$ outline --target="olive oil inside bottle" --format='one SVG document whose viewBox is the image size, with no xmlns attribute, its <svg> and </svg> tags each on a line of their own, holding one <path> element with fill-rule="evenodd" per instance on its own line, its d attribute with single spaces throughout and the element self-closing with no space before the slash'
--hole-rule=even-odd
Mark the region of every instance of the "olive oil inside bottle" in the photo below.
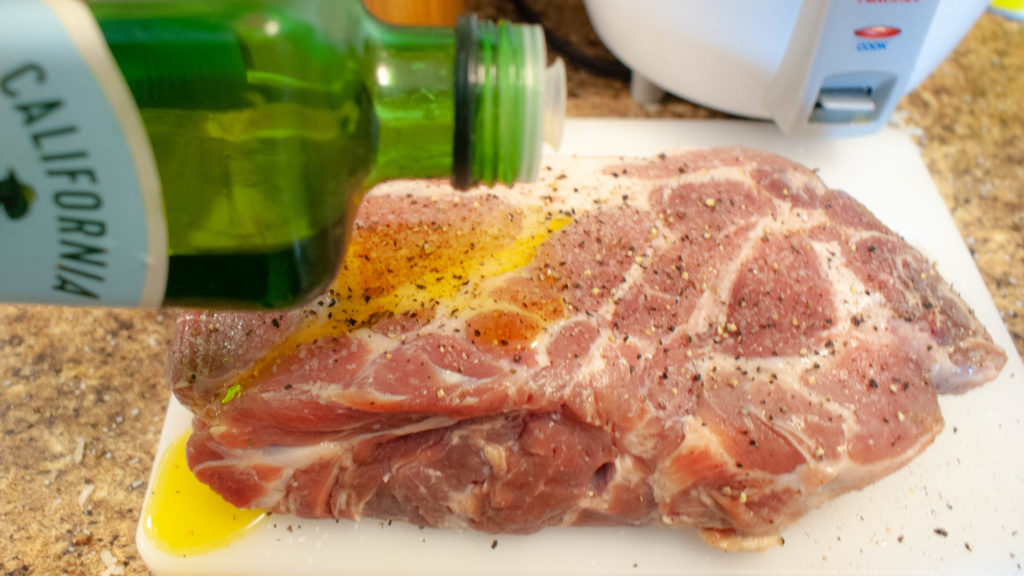
<svg viewBox="0 0 1024 576">
<path fill-rule="evenodd" d="M 160 174 L 168 232 L 169 276 L 165 305 L 232 307 L 240 304 L 267 307 L 286 307 L 329 283 L 343 248 L 343 226 L 352 196 L 361 194 L 375 154 L 377 132 L 370 98 L 357 53 L 350 47 L 333 45 L 311 24 L 259 2 L 226 2 L 214 7 L 194 2 L 154 3 L 147 5 L 99 4 L 95 9 L 103 32 L 137 102 Z"/>
</svg>

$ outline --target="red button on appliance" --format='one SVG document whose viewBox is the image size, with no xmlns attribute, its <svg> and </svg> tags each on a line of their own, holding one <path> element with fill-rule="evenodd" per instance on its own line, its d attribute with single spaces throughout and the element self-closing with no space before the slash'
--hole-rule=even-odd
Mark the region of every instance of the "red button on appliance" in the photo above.
<svg viewBox="0 0 1024 576">
<path fill-rule="evenodd" d="M 864 38 L 880 39 L 894 37 L 902 32 L 899 28 L 888 26 L 871 26 L 863 28 L 854 31 L 855 35 Z"/>
</svg>

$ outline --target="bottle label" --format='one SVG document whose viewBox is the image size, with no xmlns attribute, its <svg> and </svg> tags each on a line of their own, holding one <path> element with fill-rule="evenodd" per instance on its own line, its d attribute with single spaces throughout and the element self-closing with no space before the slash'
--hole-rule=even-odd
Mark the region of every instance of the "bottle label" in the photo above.
<svg viewBox="0 0 1024 576">
<path fill-rule="evenodd" d="M 166 229 L 155 162 L 135 103 L 93 16 L 80 0 L 1 0 L 0 5 L 0 301 L 39 302 L 85 305 L 155 306 L 161 303 L 166 285 L 167 270 Z"/>
</svg>

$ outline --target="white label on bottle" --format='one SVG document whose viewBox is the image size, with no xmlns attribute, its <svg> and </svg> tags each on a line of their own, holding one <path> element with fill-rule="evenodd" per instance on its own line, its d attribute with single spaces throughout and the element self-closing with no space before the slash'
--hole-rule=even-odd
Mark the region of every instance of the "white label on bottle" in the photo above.
<svg viewBox="0 0 1024 576">
<path fill-rule="evenodd" d="M 0 301 L 39 302 L 86 305 L 155 306 L 161 303 L 166 284 L 168 262 L 166 228 L 155 162 L 137 108 L 97 24 L 85 4 L 77 0 L 1 0 L 0 5 L 0 253 Z"/>
</svg>

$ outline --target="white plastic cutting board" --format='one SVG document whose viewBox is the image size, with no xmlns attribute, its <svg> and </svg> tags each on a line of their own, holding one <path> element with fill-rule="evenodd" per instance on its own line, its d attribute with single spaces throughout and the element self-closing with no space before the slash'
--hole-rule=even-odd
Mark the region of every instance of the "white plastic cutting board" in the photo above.
<svg viewBox="0 0 1024 576">
<path fill-rule="evenodd" d="M 904 134 L 889 129 L 872 137 L 838 140 L 786 140 L 773 125 L 734 121 L 570 120 L 561 154 L 596 155 L 650 155 L 680 147 L 742 144 L 773 151 L 818 169 L 825 183 L 856 196 L 883 221 L 937 262 L 939 271 L 954 284 L 1011 359 L 997 380 L 964 396 L 940 398 L 947 428 L 922 456 L 897 473 L 857 493 L 848 494 L 814 512 L 784 532 L 785 546 L 760 553 L 725 553 L 706 546 L 694 532 L 656 528 L 582 528 L 548 529 L 526 537 L 424 529 L 370 519 L 359 523 L 304 520 L 280 515 L 222 549 L 189 558 L 173 558 L 157 550 L 140 528 L 136 539 L 141 554 L 154 573 L 209 575 L 428 575 L 447 576 L 759 573 L 812 574 L 839 573 L 1022 573 L 1024 542 L 1024 368 L 972 259 L 913 144 Z M 190 422 L 187 412 L 171 400 L 156 459 Z"/>
</svg>

